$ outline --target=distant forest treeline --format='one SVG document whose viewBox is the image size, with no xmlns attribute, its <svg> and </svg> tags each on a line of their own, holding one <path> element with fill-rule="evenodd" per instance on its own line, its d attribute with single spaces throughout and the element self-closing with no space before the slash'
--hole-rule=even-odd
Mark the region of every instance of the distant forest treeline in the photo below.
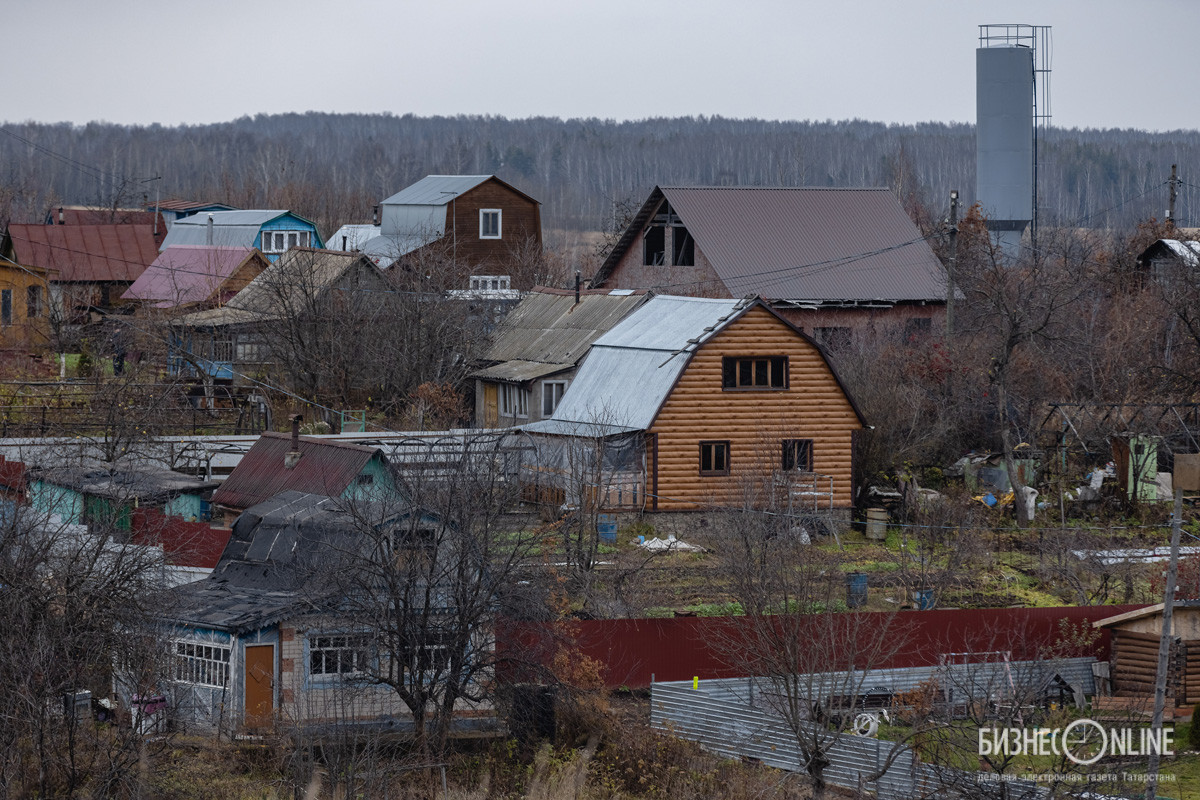
<svg viewBox="0 0 1200 800">
<path fill-rule="evenodd" d="M 5 125 L 0 144 L 0 222 L 36 220 L 58 202 L 111 207 L 140 204 L 144 196 L 219 201 L 246 208 L 287 208 L 315 220 L 324 236 L 343 223 L 370 221 L 372 205 L 428 174 L 496 174 L 543 202 L 544 227 L 595 231 L 610 226 L 620 204 L 642 200 L 654 184 L 832 186 L 891 186 L 914 212 L 921 206 L 942 217 L 950 189 L 958 189 L 968 204 L 974 199 L 975 127 L 965 124 L 891 125 L 864 121 L 788 122 L 699 117 L 621 122 L 593 119 L 392 116 L 309 113 L 248 117 L 225 123 L 182 127 L 22 123 Z M 1200 131 L 1153 133 L 1135 130 L 1050 129 L 1039 148 L 1040 212 L 1045 223 L 1120 228 L 1165 213 L 1170 164 L 1179 164 L 1182 179 L 1176 217 L 1181 225 L 1200 225 L 1200 174 Z"/>
</svg>

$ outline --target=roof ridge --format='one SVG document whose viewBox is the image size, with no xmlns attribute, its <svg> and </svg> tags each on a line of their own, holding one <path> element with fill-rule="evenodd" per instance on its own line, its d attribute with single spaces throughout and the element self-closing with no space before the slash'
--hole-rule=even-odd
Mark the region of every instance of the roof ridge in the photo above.
<svg viewBox="0 0 1200 800">
<path fill-rule="evenodd" d="M 320 435 L 300 435 L 296 438 L 301 442 L 317 445 L 339 447 L 364 452 L 369 452 L 373 453 L 381 450 L 381 448 L 368 445 L 329 439 L 320 438 Z M 289 440 L 292 438 L 290 433 L 271 431 L 263 431 L 260 436 L 272 438 Z"/>
</svg>

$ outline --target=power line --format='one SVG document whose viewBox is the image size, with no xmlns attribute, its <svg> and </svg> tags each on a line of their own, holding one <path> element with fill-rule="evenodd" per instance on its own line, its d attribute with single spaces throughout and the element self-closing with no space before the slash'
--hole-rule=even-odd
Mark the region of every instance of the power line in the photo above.
<svg viewBox="0 0 1200 800">
<path fill-rule="evenodd" d="M 13 138 L 32 148 L 38 152 L 62 163 L 96 180 L 106 179 L 114 183 L 128 184 L 139 183 L 138 180 L 111 173 L 52 150 L 45 146 L 32 141 L 6 128 L 0 127 L 0 132 Z"/>
</svg>

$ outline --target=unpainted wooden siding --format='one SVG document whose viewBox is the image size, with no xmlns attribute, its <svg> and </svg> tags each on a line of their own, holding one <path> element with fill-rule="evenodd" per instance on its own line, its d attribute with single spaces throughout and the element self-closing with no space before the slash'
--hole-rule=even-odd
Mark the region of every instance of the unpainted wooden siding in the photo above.
<svg viewBox="0 0 1200 800">
<path fill-rule="evenodd" d="M 471 267 L 473 274 L 508 274 L 515 252 L 531 246 L 540 251 L 542 244 L 540 209 L 538 203 L 513 192 L 496 181 L 488 180 L 446 205 L 446 236 L 451 240 L 455 258 L 460 263 Z M 501 239 L 484 239 L 480 237 L 480 209 L 501 209 Z"/>
<path fill-rule="evenodd" d="M 781 439 L 813 439 L 813 471 L 833 477 L 833 507 L 844 508 L 852 505 L 852 435 L 863 425 L 816 346 L 770 312 L 760 307 L 751 309 L 697 351 L 648 432 L 656 437 L 655 457 L 656 475 L 652 474 L 649 483 L 658 490 L 658 509 L 673 510 L 716 504 L 740 504 L 747 483 L 780 469 Z M 722 389 L 722 357 L 765 356 L 786 355 L 789 360 L 789 387 L 778 391 L 726 391 Z M 719 476 L 699 475 L 699 442 L 708 440 L 730 441 L 730 475 Z"/>
</svg>

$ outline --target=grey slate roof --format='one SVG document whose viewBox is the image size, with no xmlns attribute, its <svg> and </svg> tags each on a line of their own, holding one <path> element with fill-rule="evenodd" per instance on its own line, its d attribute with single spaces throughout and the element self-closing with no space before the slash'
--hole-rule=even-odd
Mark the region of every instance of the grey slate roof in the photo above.
<svg viewBox="0 0 1200 800">
<path fill-rule="evenodd" d="M 110 465 L 97 464 L 92 466 L 70 467 L 53 467 L 34 471 L 32 477 L 53 485 L 68 488 L 80 493 L 120 501 L 138 499 L 144 502 L 152 502 L 187 494 L 200 494 L 219 486 L 219 482 L 203 480 L 167 469 L 147 466 L 114 468 Z"/>
<path fill-rule="evenodd" d="M 534 380 L 571 369 L 575 365 L 571 364 L 544 363 L 519 360 L 512 360 L 503 362 L 473 373 L 474 377 L 484 380 L 521 383 Z"/>
<path fill-rule="evenodd" d="M 373 263 L 360 253 L 293 247 L 261 273 L 224 306 L 181 316 L 178 320 L 179 325 L 199 327 L 241 324 L 280 318 L 311 310 L 312 302 L 349 275 L 353 268 L 363 269 L 365 278 L 379 278 L 378 289 L 384 289 L 382 279 Z"/>
<path fill-rule="evenodd" d="M 573 292 L 539 287 L 529 293 L 505 318 L 485 358 L 498 364 L 475 373 L 475 377 L 495 380 L 526 381 L 572 368 L 588 351 L 588 346 L 649 298 L 645 293 L 583 291 L 577 305 Z"/>
<path fill-rule="evenodd" d="M 602 286 L 624 254 L 640 243 L 643 229 L 664 197 L 671 205 L 733 298 L 758 295 L 768 299 L 805 303 L 928 301 L 944 302 L 945 282 L 941 264 L 889 189 L 884 188 L 656 187 L 595 277 L 594 284 Z"/>
<path fill-rule="evenodd" d="M 490 179 L 493 175 L 429 175 L 381 202 L 386 205 L 425 205 L 444 206 L 449 204 L 453 199 Z"/>
<path fill-rule="evenodd" d="M 214 571 L 206 579 L 174 589 L 175 604 L 169 616 L 190 625 L 233 631 L 255 629 L 270 624 L 295 611 L 322 607 L 333 595 L 321 579 L 321 570 L 332 568 L 340 554 L 346 553 L 357 533 L 344 502 L 317 494 L 289 491 L 247 509 L 234 523 L 231 537 Z"/>
</svg>

